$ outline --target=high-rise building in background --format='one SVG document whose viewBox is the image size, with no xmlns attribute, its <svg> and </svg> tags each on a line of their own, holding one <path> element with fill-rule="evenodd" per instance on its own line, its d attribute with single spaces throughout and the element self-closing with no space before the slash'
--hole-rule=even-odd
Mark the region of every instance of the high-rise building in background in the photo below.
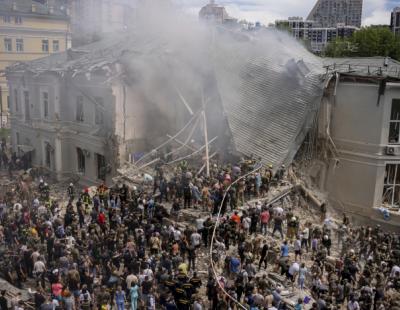
<svg viewBox="0 0 400 310">
<path fill-rule="evenodd" d="M 391 21 L 390 26 L 392 31 L 396 34 L 400 36 L 400 7 L 395 7 L 392 12 L 391 15 Z"/>
<path fill-rule="evenodd" d="M 1 127 L 6 126 L 8 122 L 10 94 L 4 72 L 6 67 L 16 62 L 29 61 L 56 53 L 64 51 L 71 46 L 70 19 L 68 7 L 60 5 L 60 0 L 47 0 L 43 1 L 23 0 L 0 0 L 0 113 Z M 21 90 L 16 93 L 14 97 L 18 99 L 20 105 L 19 112 L 21 113 L 25 106 L 30 104 L 25 90 Z"/>
<path fill-rule="evenodd" d="M 318 0 L 317 2 L 309 14 L 307 19 L 315 22 L 316 26 L 321 27 L 336 27 L 337 24 L 343 24 L 349 26 L 361 27 L 363 0 Z"/>
<path fill-rule="evenodd" d="M 200 12 L 199 13 L 199 19 L 207 21 L 216 23 L 218 24 L 235 23 L 238 21 L 234 18 L 230 17 L 226 10 L 224 6 L 219 5 L 215 3 L 215 0 L 210 0 L 210 2 L 201 8 Z"/>
<path fill-rule="evenodd" d="M 69 0 L 69 4 L 71 12 L 72 46 L 78 46 L 84 44 L 90 43 L 99 39 L 104 34 L 110 33 L 127 29 L 132 21 L 137 1 L 135 0 Z"/>
<path fill-rule="evenodd" d="M 350 37 L 358 28 L 354 26 L 348 26 L 344 24 L 338 24 L 334 27 L 319 27 L 314 21 L 308 20 L 304 20 L 300 17 L 290 17 L 286 20 L 278 20 L 274 23 L 276 28 L 284 30 L 288 30 L 295 38 L 308 42 L 309 47 L 312 52 L 319 54 L 323 52 L 328 44 L 332 41 L 337 38 L 341 38 Z"/>
</svg>

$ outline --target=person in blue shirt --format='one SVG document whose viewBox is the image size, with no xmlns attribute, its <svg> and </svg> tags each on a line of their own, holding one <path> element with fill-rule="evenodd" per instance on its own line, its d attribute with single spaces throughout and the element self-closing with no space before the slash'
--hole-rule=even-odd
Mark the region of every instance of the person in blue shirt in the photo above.
<svg viewBox="0 0 400 310">
<path fill-rule="evenodd" d="M 302 304 L 303 304 L 303 300 L 300 298 L 299 298 L 297 303 L 294 308 L 294 310 L 301 310 L 303 309 Z"/>
<path fill-rule="evenodd" d="M 137 310 L 138 308 L 137 303 L 139 295 L 139 288 L 137 284 L 138 283 L 133 283 L 130 289 L 130 293 L 131 305 L 131 310 Z"/>
<path fill-rule="evenodd" d="M 125 292 L 123 291 L 121 286 L 118 286 L 118 288 L 115 294 L 115 299 L 117 307 L 118 310 L 124 310 L 125 300 L 126 300 L 125 296 Z"/>
<path fill-rule="evenodd" d="M 239 272 L 240 266 L 240 259 L 235 257 L 231 257 L 230 264 L 230 272 L 236 274 L 240 273 Z"/>
<path fill-rule="evenodd" d="M 281 257 L 288 257 L 289 255 L 289 248 L 287 240 L 285 240 L 281 247 Z"/>
</svg>

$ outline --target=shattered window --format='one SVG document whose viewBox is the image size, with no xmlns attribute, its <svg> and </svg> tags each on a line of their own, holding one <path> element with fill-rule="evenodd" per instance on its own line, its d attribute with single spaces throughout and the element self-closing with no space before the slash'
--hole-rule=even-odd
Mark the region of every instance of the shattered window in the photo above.
<svg viewBox="0 0 400 310">
<path fill-rule="evenodd" d="M 395 206 L 400 207 L 400 164 L 387 164 L 386 169 L 384 181 L 384 188 L 383 192 L 382 203 L 391 206 Z"/>
<path fill-rule="evenodd" d="M 83 100 L 83 97 L 81 96 L 77 96 L 76 103 L 76 121 L 81 122 L 85 121 L 84 120 Z"/>
<path fill-rule="evenodd" d="M 83 173 L 85 173 L 85 155 L 82 149 L 81 148 L 77 148 L 77 160 L 78 172 Z"/>
<path fill-rule="evenodd" d="M 400 99 L 393 99 L 392 102 L 391 112 L 389 128 L 389 137 L 388 139 L 390 144 L 396 144 L 400 143 Z"/>
</svg>

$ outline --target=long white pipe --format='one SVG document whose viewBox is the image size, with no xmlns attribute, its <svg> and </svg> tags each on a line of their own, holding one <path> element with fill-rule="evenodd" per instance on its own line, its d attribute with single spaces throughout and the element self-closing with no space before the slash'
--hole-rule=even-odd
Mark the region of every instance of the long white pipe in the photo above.
<svg viewBox="0 0 400 310">
<path fill-rule="evenodd" d="M 218 275 L 216 270 L 215 269 L 212 254 L 214 241 L 216 233 L 217 228 L 219 224 L 221 213 L 222 207 L 227 194 L 232 186 L 244 178 L 254 173 L 262 168 L 262 164 L 258 162 L 256 166 L 253 170 L 246 174 L 242 176 L 230 184 L 224 193 L 223 198 L 219 207 L 216 223 L 215 223 L 213 232 L 210 244 L 210 253 L 209 251 L 210 258 L 210 262 L 211 266 L 215 279 L 218 284 L 218 285 L 225 295 L 227 296 L 234 302 L 243 310 L 247 310 L 247 308 L 235 298 L 228 293 L 223 287 L 218 280 Z"/>
</svg>

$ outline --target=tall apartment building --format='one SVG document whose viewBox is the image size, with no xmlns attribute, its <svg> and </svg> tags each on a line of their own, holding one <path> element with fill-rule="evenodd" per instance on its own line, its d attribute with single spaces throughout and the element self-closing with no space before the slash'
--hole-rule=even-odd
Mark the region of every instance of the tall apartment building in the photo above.
<svg viewBox="0 0 400 310">
<path fill-rule="evenodd" d="M 395 7 L 392 12 L 391 15 L 391 22 L 390 26 L 392 31 L 396 34 L 400 36 L 400 7 Z"/>
<path fill-rule="evenodd" d="M 279 20 L 274 23 L 278 29 L 284 29 L 289 30 L 296 39 L 304 40 L 309 42 L 311 50 L 315 53 L 319 54 L 323 52 L 329 43 L 336 38 L 342 38 L 351 36 L 358 28 L 354 26 L 349 26 L 342 24 L 338 24 L 333 27 L 318 27 L 317 23 L 311 20 L 304 20 L 300 17 L 291 17 L 286 20 Z"/>
<path fill-rule="evenodd" d="M 318 0 L 308 16 L 307 20 L 313 20 L 318 27 L 336 27 L 337 24 L 344 24 L 350 26 L 361 27 L 362 10 L 363 4 L 363 0 Z"/>
<path fill-rule="evenodd" d="M 77 46 L 97 41 L 103 34 L 110 33 L 117 31 L 121 31 L 129 27 L 136 7 L 136 0 L 70 0 L 72 39 L 72 45 Z"/>
<path fill-rule="evenodd" d="M 235 23 L 236 19 L 229 16 L 224 6 L 219 5 L 215 3 L 215 0 L 210 0 L 210 2 L 201 8 L 200 12 L 199 13 L 199 17 L 201 20 L 210 21 L 218 24 Z"/>
<path fill-rule="evenodd" d="M 0 3 L 0 108 L 1 126 L 6 126 L 8 121 L 9 100 L 10 96 L 4 72 L 6 67 L 15 62 L 28 61 L 43 57 L 53 53 L 65 51 L 71 45 L 69 16 L 67 8 L 60 6 L 58 1 L 54 0 L 47 0 L 45 5 L 37 1 L 27 0 L 2 0 Z"/>
</svg>

